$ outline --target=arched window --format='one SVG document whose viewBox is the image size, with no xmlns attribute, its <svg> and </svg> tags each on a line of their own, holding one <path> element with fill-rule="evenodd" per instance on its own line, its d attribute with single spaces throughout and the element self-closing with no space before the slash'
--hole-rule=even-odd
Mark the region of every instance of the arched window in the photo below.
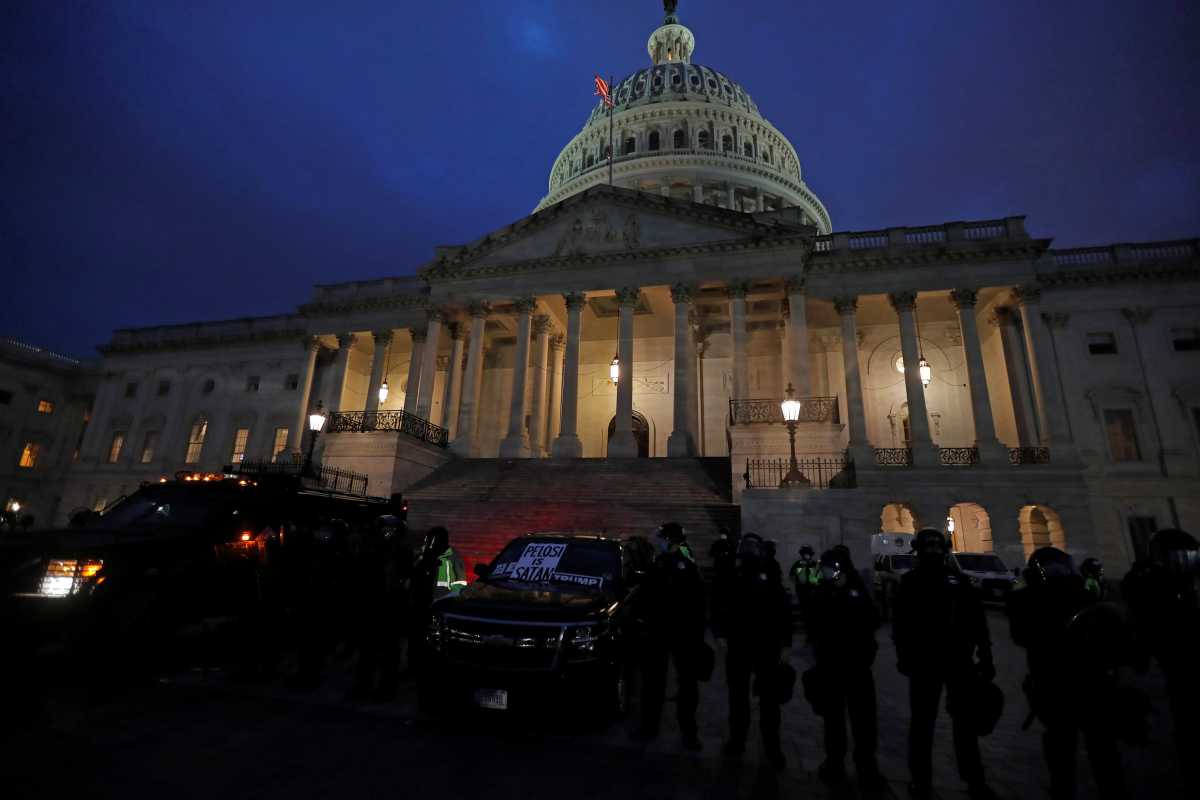
<svg viewBox="0 0 1200 800">
<path fill-rule="evenodd" d="M 722 138 L 722 152 L 733 152 L 733 137 L 726 133 Z"/>
<path fill-rule="evenodd" d="M 623 155 L 633 154 L 636 149 L 636 142 L 634 137 L 629 137 L 624 140 L 622 151 Z"/>
<path fill-rule="evenodd" d="M 703 149 L 711 149 L 712 144 L 711 141 L 711 137 L 708 131 L 703 130 L 699 132 L 698 141 L 699 147 Z"/>
<path fill-rule="evenodd" d="M 674 149 L 684 149 L 686 146 L 685 133 L 681 130 L 676 130 L 673 135 L 673 145 Z"/>
<path fill-rule="evenodd" d="M 751 158 L 754 156 L 753 146 L 751 142 L 747 141 L 748 142 L 744 142 L 743 148 L 744 156 Z"/>
<path fill-rule="evenodd" d="M 201 415 L 194 422 L 189 433 L 187 448 L 185 456 L 185 464 L 194 464 L 199 462 L 204 443 L 205 438 L 207 434 L 208 422 L 205 416 Z"/>
<path fill-rule="evenodd" d="M 656 130 L 650 133 L 648 141 L 648 151 L 658 151 L 660 148 L 660 134 Z"/>
</svg>

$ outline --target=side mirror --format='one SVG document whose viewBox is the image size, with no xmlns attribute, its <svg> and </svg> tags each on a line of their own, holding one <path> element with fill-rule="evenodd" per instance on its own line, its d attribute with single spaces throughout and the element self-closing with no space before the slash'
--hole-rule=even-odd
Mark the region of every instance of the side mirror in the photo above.
<svg viewBox="0 0 1200 800">
<path fill-rule="evenodd" d="M 488 565 L 484 563 L 476 563 L 473 568 L 473 572 L 476 577 L 481 578 L 486 577 L 490 570 Z"/>
</svg>

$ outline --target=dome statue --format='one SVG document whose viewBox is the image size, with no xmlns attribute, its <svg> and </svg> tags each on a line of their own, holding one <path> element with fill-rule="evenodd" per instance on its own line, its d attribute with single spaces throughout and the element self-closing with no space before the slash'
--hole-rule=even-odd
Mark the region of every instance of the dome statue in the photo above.
<svg viewBox="0 0 1200 800">
<path fill-rule="evenodd" d="M 799 157 L 789 140 L 760 114 L 758 107 L 744 87 L 721 71 L 694 62 L 696 41 L 693 32 L 678 21 L 677 2 L 666 0 L 664 24 L 652 32 L 646 44 L 651 63 L 612 84 L 613 111 L 614 183 L 619 186 L 751 213 L 798 206 L 804 219 L 825 234 L 833 230 L 827 210 L 803 181 Z M 537 211 L 608 180 L 609 112 L 602 102 L 597 102 L 580 132 L 562 149 L 550 172 L 548 191 L 537 206 Z"/>
</svg>

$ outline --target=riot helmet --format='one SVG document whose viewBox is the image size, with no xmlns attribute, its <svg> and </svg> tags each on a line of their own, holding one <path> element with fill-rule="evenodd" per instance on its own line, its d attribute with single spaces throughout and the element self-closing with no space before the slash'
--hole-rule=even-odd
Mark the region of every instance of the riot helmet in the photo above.
<svg viewBox="0 0 1200 800">
<path fill-rule="evenodd" d="M 737 558 L 744 563 L 756 565 L 762 560 L 764 552 L 764 545 L 762 537 L 755 533 L 746 533 L 740 538 L 737 549 Z"/>
<path fill-rule="evenodd" d="M 799 549 L 799 554 L 802 559 L 809 560 L 814 559 L 814 550 L 809 544 L 804 544 Z"/>
<path fill-rule="evenodd" d="M 686 535 L 682 526 L 676 522 L 666 522 L 660 526 L 656 536 L 663 538 L 671 545 L 678 545 L 685 541 Z"/>
<path fill-rule="evenodd" d="M 822 554 L 819 563 L 819 582 L 823 585 L 827 585 L 839 588 L 845 587 L 850 579 L 850 575 L 853 571 L 853 566 L 843 554 L 834 548 Z"/>
<path fill-rule="evenodd" d="M 1150 559 L 1169 573 L 1174 579 L 1192 580 L 1200 575 L 1200 549 L 1195 538 L 1180 529 L 1169 528 L 1158 531 L 1151 539 L 1149 547 Z"/>
<path fill-rule="evenodd" d="M 1103 564 L 1098 558 L 1090 557 L 1084 560 L 1080 566 L 1080 573 L 1083 578 L 1099 581 L 1103 579 Z"/>
<path fill-rule="evenodd" d="M 423 553 L 427 556 L 438 556 L 445 552 L 449 545 L 449 539 L 447 529 L 441 526 L 434 526 L 426 534 L 423 546 Z"/>
<path fill-rule="evenodd" d="M 1058 548 L 1047 546 L 1038 549 L 1030 556 L 1025 573 L 1027 583 L 1032 586 L 1044 585 L 1052 581 L 1079 576 L 1071 556 Z"/>
<path fill-rule="evenodd" d="M 939 530 L 926 528 L 918 532 L 913 541 L 913 550 L 916 556 L 916 565 L 918 569 L 942 568 L 946 566 L 949 553 L 949 546 L 943 534 Z"/>
<path fill-rule="evenodd" d="M 777 542 L 772 539 L 764 540 L 764 554 L 766 558 L 773 559 L 777 557 Z"/>
</svg>

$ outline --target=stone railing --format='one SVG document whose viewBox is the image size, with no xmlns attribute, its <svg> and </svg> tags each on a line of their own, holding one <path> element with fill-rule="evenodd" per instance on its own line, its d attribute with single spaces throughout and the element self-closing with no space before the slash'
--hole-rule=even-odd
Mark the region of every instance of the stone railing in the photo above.
<svg viewBox="0 0 1200 800">
<path fill-rule="evenodd" d="M 917 247 L 957 242 L 982 242 L 996 240 L 1029 240 L 1024 227 L 1024 216 L 969 222 L 954 222 L 936 226 L 900 227 L 869 231 L 837 233 L 816 237 L 814 252 L 831 254 L 850 251 L 852 252 L 900 247 Z"/>
<path fill-rule="evenodd" d="M 784 423 L 780 399 L 756 399 L 738 400 L 730 399 L 729 421 L 731 425 L 738 425 L 762 423 Z M 836 424 L 840 423 L 838 397 L 815 397 L 797 398 L 802 405 L 798 422 Z"/>
<path fill-rule="evenodd" d="M 329 433 L 350 432 L 396 431 L 443 448 L 448 446 L 448 430 L 405 411 L 357 411 L 332 413 L 326 429 Z"/>
<path fill-rule="evenodd" d="M 1200 239 L 1114 245 L 1065 249 L 1050 251 L 1057 266 L 1081 266 L 1134 264 L 1147 262 L 1170 261 L 1200 258 Z"/>
<path fill-rule="evenodd" d="M 843 456 L 828 458 L 810 457 L 797 459 L 798 470 L 811 482 L 812 488 L 855 488 L 856 484 L 853 462 Z M 780 487 L 791 466 L 789 458 L 752 458 L 747 460 L 743 477 L 746 489 L 763 488 L 773 489 Z"/>
<path fill-rule="evenodd" d="M 1050 453 L 1048 447 L 1034 446 L 1024 446 L 1026 447 L 1009 448 L 1009 462 L 1013 465 L 1029 465 L 1046 464 L 1050 463 Z"/>
</svg>

